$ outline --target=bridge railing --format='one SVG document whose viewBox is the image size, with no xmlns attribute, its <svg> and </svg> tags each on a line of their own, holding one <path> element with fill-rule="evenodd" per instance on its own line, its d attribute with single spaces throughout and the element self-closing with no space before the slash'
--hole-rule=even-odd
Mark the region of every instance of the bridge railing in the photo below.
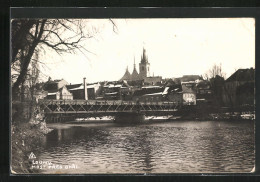
<svg viewBox="0 0 260 182">
<path fill-rule="evenodd" d="M 176 103 L 175 102 L 161 101 L 160 102 L 158 101 L 150 102 L 152 101 L 146 102 L 126 101 L 118 100 L 57 100 L 45 99 L 41 99 L 40 98 L 39 103 L 42 103 L 50 105 L 55 105 L 59 104 L 66 105 L 176 105 Z"/>
</svg>

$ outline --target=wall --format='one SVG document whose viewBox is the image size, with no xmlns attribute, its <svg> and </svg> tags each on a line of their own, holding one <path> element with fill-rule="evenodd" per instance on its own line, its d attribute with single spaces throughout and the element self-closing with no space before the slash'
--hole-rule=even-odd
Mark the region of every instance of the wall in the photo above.
<svg viewBox="0 0 260 182">
<path fill-rule="evenodd" d="M 183 104 L 186 105 L 196 105 L 196 94 L 194 93 L 183 93 Z"/>
<path fill-rule="evenodd" d="M 145 77 L 144 80 L 144 84 L 147 85 L 147 84 L 150 85 L 155 85 L 159 82 L 160 84 L 162 80 L 162 77 L 158 76 L 156 77 Z"/>
<path fill-rule="evenodd" d="M 84 96 L 85 92 L 84 94 L 84 89 L 79 89 L 77 90 L 71 90 L 71 92 L 73 95 L 73 99 L 76 100 L 84 100 L 85 98 L 85 94 Z"/>
<path fill-rule="evenodd" d="M 168 101 L 180 104 L 184 103 L 183 102 L 183 97 L 182 93 L 169 93 L 168 96 Z"/>
<path fill-rule="evenodd" d="M 150 75 L 150 63 L 139 63 L 139 74 L 141 78 L 149 77 Z"/>
<path fill-rule="evenodd" d="M 88 99 L 90 100 L 94 100 L 96 96 L 95 93 L 95 88 L 87 88 Z"/>
<path fill-rule="evenodd" d="M 73 100 L 73 96 L 72 93 L 69 92 L 66 87 L 63 87 L 61 91 L 60 90 L 61 94 L 61 99 L 64 100 Z"/>
<path fill-rule="evenodd" d="M 254 94 L 252 93 L 242 93 L 238 95 L 237 93 L 237 89 L 238 87 L 244 85 L 242 84 L 253 83 L 255 82 L 253 81 L 248 82 L 244 81 L 234 81 L 230 82 L 226 82 L 224 86 L 223 87 L 223 96 L 222 94 L 223 101 L 226 106 L 236 106 L 242 104 L 252 104 L 254 96 Z"/>
<path fill-rule="evenodd" d="M 68 85 L 68 82 L 62 79 L 62 80 L 58 82 L 57 86 L 58 88 L 56 89 L 59 89 L 65 86 L 66 85 Z"/>
</svg>

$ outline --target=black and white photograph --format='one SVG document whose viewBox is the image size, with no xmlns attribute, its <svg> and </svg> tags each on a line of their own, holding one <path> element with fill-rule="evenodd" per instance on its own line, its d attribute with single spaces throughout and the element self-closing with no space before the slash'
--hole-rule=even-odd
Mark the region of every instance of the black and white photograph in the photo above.
<svg viewBox="0 0 260 182">
<path fill-rule="evenodd" d="M 70 19 L 54 18 L 10 18 L 10 86 L 11 90 L 10 153 L 10 174 L 152 174 L 251 173 L 255 173 L 255 18 L 235 17 L 233 18 L 93 18 Z"/>
</svg>

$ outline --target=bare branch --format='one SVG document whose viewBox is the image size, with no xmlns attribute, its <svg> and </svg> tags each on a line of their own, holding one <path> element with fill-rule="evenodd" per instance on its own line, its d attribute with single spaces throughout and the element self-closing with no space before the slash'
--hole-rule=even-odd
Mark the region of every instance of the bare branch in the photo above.
<svg viewBox="0 0 260 182">
<path fill-rule="evenodd" d="M 118 34 L 118 30 L 117 26 L 113 20 L 111 19 L 108 20 L 112 23 L 113 27 L 113 29 L 114 33 Z"/>
</svg>

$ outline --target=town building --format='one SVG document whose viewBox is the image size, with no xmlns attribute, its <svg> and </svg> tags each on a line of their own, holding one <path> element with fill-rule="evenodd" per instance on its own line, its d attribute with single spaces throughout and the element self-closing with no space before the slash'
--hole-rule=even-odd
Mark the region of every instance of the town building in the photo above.
<svg viewBox="0 0 260 182">
<path fill-rule="evenodd" d="M 59 80 L 51 80 L 51 78 L 49 78 L 49 80 L 44 84 L 43 89 L 46 91 L 56 91 L 65 86 L 68 85 L 68 82 L 63 79 Z"/>
<path fill-rule="evenodd" d="M 200 104 L 205 104 L 203 105 L 208 104 L 206 105 L 211 104 L 212 104 L 212 92 L 210 82 L 206 80 L 199 80 L 196 84 L 196 99 L 197 105 Z"/>
<path fill-rule="evenodd" d="M 239 69 L 228 78 L 225 82 L 223 88 L 223 98 L 224 104 L 228 106 L 232 106 L 253 105 L 255 104 L 255 69 L 251 68 L 249 69 Z"/>
<path fill-rule="evenodd" d="M 86 82 L 86 78 L 83 78 L 83 83 L 77 84 L 68 84 L 68 82 L 63 79 L 59 80 L 55 80 L 53 81 L 49 79 L 44 85 L 43 88 L 43 90 L 47 92 L 47 96 L 43 99 L 65 100 L 78 100 L 76 99 L 84 100 L 88 100 L 88 90 Z"/>
<path fill-rule="evenodd" d="M 73 100 L 73 96 L 71 92 L 69 92 L 67 88 L 65 87 L 67 86 L 63 86 L 63 87 L 57 90 L 48 91 L 47 95 L 44 99 L 62 100 Z"/>
<path fill-rule="evenodd" d="M 103 99 L 108 100 L 131 100 L 132 96 L 132 87 L 124 80 L 122 81 L 105 82 L 102 87 L 102 91 Z"/>
<path fill-rule="evenodd" d="M 163 95 L 164 87 L 158 86 L 147 86 L 145 87 L 141 87 L 143 88 L 134 91 L 132 99 L 134 101 L 150 102 L 159 101 L 157 102 L 162 101 L 164 100 Z"/>
<path fill-rule="evenodd" d="M 196 105 L 196 85 L 195 81 L 191 81 L 187 82 L 181 82 L 182 89 L 183 95 L 183 105 Z"/>
<path fill-rule="evenodd" d="M 183 75 L 183 76 L 179 78 L 181 82 L 185 82 L 194 81 L 203 80 L 203 78 L 201 76 L 197 75 Z"/>
<path fill-rule="evenodd" d="M 84 86 L 81 82 L 80 84 L 71 84 L 67 85 L 68 90 L 72 93 L 74 101 L 75 100 L 85 100 L 85 97 Z"/>
<path fill-rule="evenodd" d="M 59 80 L 53 80 L 53 81 L 50 79 L 44 84 L 43 89 L 43 90 L 47 92 L 47 96 L 44 99 L 64 100 L 71 100 L 73 99 L 73 95 L 71 93 L 67 88 L 66 85 L 69 83 L 63 79 Z"/>
<path fill-rule="evenodd" d="M 219 106 L 219 107 L 224 105 L 223 102 L 223 88 L 225 81 L 224 77 L 222 77 L 218 75 L 216 75 L 216 76 L 212 78 L 209 80 L 210 82 L 212 94 L 213 103 L 215 106 Z"/>
<path fill-rule="evenodd" d="M 165 99 L 162 94 L 162 92 L 156 92 L 158 93 L 146 94 L 144 95 L 139 98 L 139 101 L 144 102 L 161 102 L 165 100 Z"/>
<path fill-rule="evenodd" d="M 183 101 L 183 96 L 181 84 L 177 84 L 171 79 L 169 80 L 168 80 L 165 86 L 165 88 L 163 92 L 163 96 L 165 97 L 165 101 L 174 102 L 175 104 L 182 105 Z"/>
<path fill-rule="evenodd" d="M 155 76 L 151 77 L 146 77 L 142 80 L 144 80 L 144 85 L 158 85 L 158 86 L 162 84 L 162 77 L 160 76 Z"/>
<path fill-rule="evenodd" d="M 73 94 L 74 100 L 93 100 L 97 99 L 97 98 L 101 93 L 101 85 L 100 83 L 96 83 L 88 84 L 86 82 L 86 78 L 83 78 L 83 83 L 77 84 L 73 84 L 67 85 L 67 87 L 72 94 Z"/>
</svg>

